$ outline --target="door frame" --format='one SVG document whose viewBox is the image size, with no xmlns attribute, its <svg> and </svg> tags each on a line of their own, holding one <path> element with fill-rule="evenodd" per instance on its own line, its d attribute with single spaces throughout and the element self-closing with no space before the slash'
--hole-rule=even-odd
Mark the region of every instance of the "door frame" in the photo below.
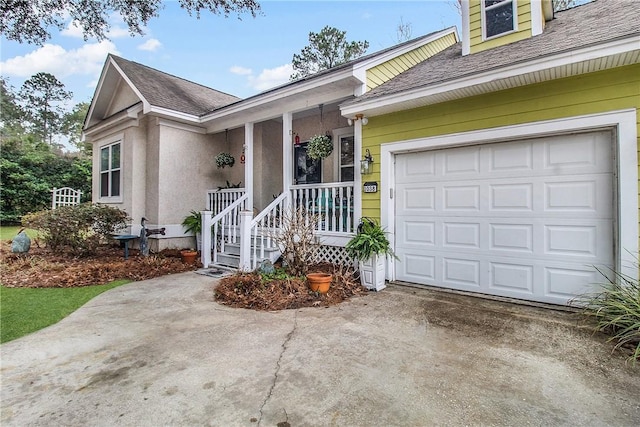
<svg viewBox="0 0 640 427">
<path fill-rule="evenodd" d="M 381 202 L 380 206 L 381 224 L 388 232 L 392 247 L 395 251 L 395 155 L 418 151 L 449 148 L 462 146 L 512 141 L 559 135 L 570 133 L 610 129 L 614 130 L 613 134 L 614 160 L 613 171 L 616 176 L 614 198 L 618 203 L 614 208 L 616 215 L 614 219 L 614 267 L 619 271 L 634 278 L 638 278 L 638 270 L 634 263 L 638 250 L 638 165 L 637 114 L 635 108 L 616 111 L 492 128 L 381 144 L 380 164 L 381 168 Z M 393 281 L 396 277 L 393 260 L 387 260 L 387 280 Z"/>
</svg>

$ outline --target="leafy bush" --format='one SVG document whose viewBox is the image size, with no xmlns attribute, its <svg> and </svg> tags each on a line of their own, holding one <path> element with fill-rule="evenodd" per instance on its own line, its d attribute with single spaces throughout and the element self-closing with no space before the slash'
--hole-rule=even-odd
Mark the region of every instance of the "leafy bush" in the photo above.
<svg viewBox="0 0 640 427">
<path fill-rule="evenodd" d="M 638 279 L 614 271 L 612 277 L 607 276 L 604 272 L 598 270 L 607 280 L 606 284 L 602 285 L 602 291 L 594 295 L 586 295 L 577 300 L 585 305 L 583 313 L 587 316 L 596 320 L 596 330 L 612 334 L 610 341 L 616 341 L 615 349 L 628 346 L 635 347 L 630 357 L 634 364 L 640 359 L 640 284 Z"/>
<path fill-rule="evenodd" d="M 391 256 L 397 259 L 383 228 L 374 221 L 368 218 L 362 218 L 361 222 L 358 227 L 358 232 L 347 244 L 345 248 L 349 256 L 360 261 L 365 261 L 373 255 L 380 255 Z"/>
<path fill-rule="evenodd" d="M 129 219 L 126 212 L 114 207 L 88 203 L 84 203 L 74 206 L 65 206 L 52 210 L 45 210 L 25 215 L 22 219 L 23 225 L 37 230 L 41 233 L 41 237 L 49 249 L 54 250 L 64 249 L 77 254 L 84 255 L 94 253 L 97 247 L 119 229 L 125 227 Z"/>
</svg>

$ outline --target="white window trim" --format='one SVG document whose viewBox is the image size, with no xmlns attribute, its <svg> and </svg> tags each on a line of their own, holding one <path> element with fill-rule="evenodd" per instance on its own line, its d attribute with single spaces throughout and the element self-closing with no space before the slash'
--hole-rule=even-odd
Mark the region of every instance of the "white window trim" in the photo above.
<svg viewBox="0 0 640 427">
<path fill-rule="evenodd" d="M 102 141 L 98 145 L 98 160 L 97 164 L 98 178 L 97 188 L 96 188 L 98 196 L 98 202 L 103 203 L 123 203 L 123 194 L 124 190 L 123 186 L 124 180 L 124 145 L 123 143 L 124 137 L 123 133 Z M 113 197 L 103 197 L 101 194 L 101 178 L 102 174 L 101 165 L 101 157 L 102 149 L 115 145 L 116 144 L 120 144 L 120 175 L 119 179 L 120 191 L 120 195 Z"/>
<path fill-rule="evenodd" d="M 355 140 L 354 129 L 351 127 L 345 127 L 343 128 L 334 129 L 332 132 L 334 144 L 334 151 L 337 153 L 334 157 L 334 179 L 337 183 L 341 181 L 341 153 L 340 138 L 345 137 L 354 136 L 354 179 L 355 177 L 357 160 L 355 150 Z"/>
<path fill-rule="evenodd" d="M 410 152 L 478 144 L 484 144 L 542 137 L 574 132 L 581 132 L 606 128 L 616 129 L 614 175 L 617 174 L 616 188 L 617 212 L 615 234 L 615 268 L 624 274 L 637 279 L 638 273 L 634 255 L 638 253 L 638 167 L 637 144 L 637 114 L 635 108 L 601 113 L 480 130 L 383 144 L 381 146 L 381 191 L 381 224 L 388 232 L 394 251 L 395 249 L 395 177 L 395 155 Z M 394 262 L 387 262 L 387 280 L 395 280 Z"/>
<path fill-rule="evenodd" d="M 494 8 L 503 6 L 503 3 L 506 2 L 511 1 L 513 10 L 513 28 L 512 30 L 489 37 L 487 37 L 486 30 L 486 15 L 485 11 L 487 10 L 484 0 L 481 0 L 481 17 L 482 39 L 484 41 L 492 40 L 510 34 L 514 33 L 518 31 L 518 13 L 517 0 L 504 0 L 500 3 L 493 5 L 488 8 L 490 10 Z"/>
</svg>

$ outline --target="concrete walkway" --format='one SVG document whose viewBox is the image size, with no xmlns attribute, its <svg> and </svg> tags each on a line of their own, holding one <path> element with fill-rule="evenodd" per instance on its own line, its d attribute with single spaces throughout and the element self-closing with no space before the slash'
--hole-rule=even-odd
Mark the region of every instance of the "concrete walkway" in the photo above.
<svg viewBox="0 0 640 427">
<path fill-rule="evenodd" d="M 212 289 L 217 280 L 191 272 L 122 286 L 102 294 L 56 325 L 1 346 L 1 426 L 154 426 L 177 425 L 249 426 L 346 426 L 513 425 L 640 425 L 640 367 L 625 366 L 624 358 L 610 354 L 611 347 L 604 339 L 576 326 L 576 320 L 571 314 L 525 307 L 438 292 L 396 286 L 329 308 L 310 308 L 271 313 L 229 308 L 214 303 Z"/>
</svg>

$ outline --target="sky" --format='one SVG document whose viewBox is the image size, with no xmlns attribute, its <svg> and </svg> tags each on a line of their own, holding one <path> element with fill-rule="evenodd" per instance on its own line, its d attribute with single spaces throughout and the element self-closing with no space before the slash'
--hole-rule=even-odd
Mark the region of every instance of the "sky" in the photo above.
<svg viewBox="0 0 640 427">
<path fill-rule="evenodd" d="M 57 77 L 74 96 L 68 107 L 83 101 L 91 101 L 106 57 L 110 53 L 233 95 L 244 98 L 288 81 L 292 72 L 291 61 L 294 53 L 299 53 L 308 43 L 308 32 L 318 32 L 327 25 L 346 31 L 347 41 L 368 41 L 370 45 L 367 53 L 373 53 L 398 43 L 397 27 L 401 23 L 410 24 L 412 38 L 454 26 L 460 31 L 460 18 L 453 4 L 455 0 L 388 1 L 291 1 L 259 0 L 263 13 L 255 18 L 248 15 L 223 17 L 206 12 L 198 19 L 181 9 L 176 1 L 167 1 L 159 16 L 148 23 L 144 36 L 131 37 L 118 16 L 113 16 L 109 40 L 98 41 L 94 39 L 84 41 L 81 33 L 70 23 L 63 31 L 52 28 L 52 38 L 43 46 L 22 44 L 0 37 L 0 73 L 17 91 L 26 79 L 39 72 L 48 72 Z"/>
</svg>

